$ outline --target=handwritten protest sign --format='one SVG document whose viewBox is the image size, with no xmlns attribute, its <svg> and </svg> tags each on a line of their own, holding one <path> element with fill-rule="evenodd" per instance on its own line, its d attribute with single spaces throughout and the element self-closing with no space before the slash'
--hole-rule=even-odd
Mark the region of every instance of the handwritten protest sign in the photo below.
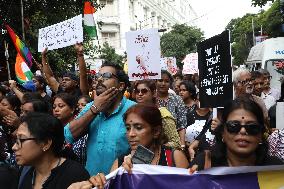
<svg viewBox="0 0 284 189">
<path fill-rule="evenodd" d="M 186 56 L 182 62 L 184 65 L 183 64 L 183 69 L 182 73 L 185 74 L 193 74 L 198 73 L 198 53 L 191 53 L 187 55 Z"/>
<path fill-rule="evenodd" d="M 223 107 L 225 103 L 233 98 L 232 70 L 231 65 L 230 43 L 229 36 L 229 31 L 225 31 L 219 35 L 217 35 L 198 44 L 198 66 L 199 70 L 200 90 L 199 96 L 201 104 L 200 103 L 201 107 Z"/>
<path fill-rule="evenodd" d="M 160 59 L 161 67 L 162 70 L 166 70 L 170 73 L 172 74 L 170 75 L 175 75 L 177 73 L 178 69 L 176 63 L 176 58 L 174 57 L 164 57 Z"/>
<path fill-rule="evenodd" d="M 158 29 L 148 29 L 150 30 L 132 31 L 126 33 L 126 44 L 128 64 L 128 73 L 130 81 L 140 80 L 145 79 L 161 79 L 160 51 L 160 38 L 158 33 Z"/>
<path fill-rule="evenodd" d="M 67 20 L 47 27 L 40 29 L 39 30 L 38 48 L 38 52 L 42 52 L 44 48 L 48 48 L 49 50 L 61 48 L 75 44 L 77 42 L 83 42 L 83 35 L 82 18 L 82 14 Z"/>
</svg>

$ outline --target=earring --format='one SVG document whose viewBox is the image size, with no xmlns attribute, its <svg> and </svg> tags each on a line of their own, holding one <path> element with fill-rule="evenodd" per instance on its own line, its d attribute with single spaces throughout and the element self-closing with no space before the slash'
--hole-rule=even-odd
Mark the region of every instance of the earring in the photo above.
<svg viewBox="0 0 284 189">
<path fill-rule="evenodd" d="M 222 138 L 222 142 L 224 143 L 224 138 Z"/>
<path fill-rule="evenodd" d="M 43 148 L 44 153 L 47 149 L 45 148 Z"/>
</svg>

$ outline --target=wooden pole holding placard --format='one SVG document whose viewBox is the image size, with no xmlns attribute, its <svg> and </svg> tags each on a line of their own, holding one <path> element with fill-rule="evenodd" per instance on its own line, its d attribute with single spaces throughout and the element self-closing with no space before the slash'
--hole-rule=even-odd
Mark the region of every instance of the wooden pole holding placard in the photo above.
<svg viewBox="0 0 284 189">
<path fill-rule="evenodd" d="M 5 42 L 7 41 L 4 41 L 5 51 L 6 62 L 8 74 L 8 80 L 11 80 L 10 66 L 9 63 L 8 59 L 9 59 L 8 47 L 8 43 Z"/>
</svg>

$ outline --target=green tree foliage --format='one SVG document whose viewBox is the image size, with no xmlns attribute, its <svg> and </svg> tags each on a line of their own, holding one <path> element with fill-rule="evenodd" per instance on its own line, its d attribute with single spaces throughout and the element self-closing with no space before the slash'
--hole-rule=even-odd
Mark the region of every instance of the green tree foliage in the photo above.
<svg viewBox="0 0 284 189">
<path fill-rule="evenodd" d="M 25 38 L 24 43 L 28 46 L 32 53 L 34 58 L 39 61 L 41 60 L 41 55 L 37 52 L 38 34 L 38 29 L 54 24 L 58 23 L 75 16 L 83 13 L 84 0 L 83 1 L 65 0 L 23 0 L 25 27 Z M 22 37 L 21 18 L 21 13 L 20 0 L 2 0 L 0 3 L 0 20 L 4 21 L 9 24 L 20 37 Z M 66 70 L 68 64 L 74 65 L 76 61 L 76 55 L 73 46 L 72 46 L 50 51 L 48 56 L 50 65 L 55 72 L 61 72 Z M 84 35 L 84 43 L 86 51 L 86 54 L 92 57 L 92 55 L 96 49 L 96 47 L 88 37 Z M 16 52 L 10 40 L 8 35 L 0 35 L 1 47 L 4 39 L 10 43 L 9 48 L 11 58 L 10 63 L 15 61 Z M 96 8 L 101 8 L 99 5 L 95 4 Z M 4 27 L 1 25 L 0 29 Z M 2 52 L 3 52 L 1 48 L 0 50 Z"/>
<path fill-rule="evenodd" d="M 263 7 L 264 6 L 269 2 L 273 2 L 276 0 L 252 0 L 252 5 L 257 6 Z"/>
<path fill-rule="evenodd" d="M 233 64 L 237 65 L 244 64 L 251 48 L 254 44 L 253 38 L 252 19 L 254 23 L 254 27 L 255 35 L 256 36 L 260 35 L 261 28 L 262 26 L 262 33 L 271 37 L 276 37 L 283 36 L 283 34 L 280 27 L 281 23 L 281 15 L 279 9 L 279 0 L 276 0 L 272 5 L 267 11 L 262 10 L 259 14 L 247 14 L 240 18 L 236 18 L 231 20 L 225 28 L 231 31 L 232 52 L 233 58 Z"/>
<path fill-rule="evenodd" d="M 104 59 L 106 61 L 107 61 L 111 62 L 116 63 L 123 67 L 123 61 L 125 57 L 117 54 L 115 51 L 116 50 L 112 47 L 106 42 L 102 45 L 104 46 L 99 50 L 100 54 L 99 58 Z"/>
<path fill-rule="evenodd" d="M 204 39 L 204 33 L 198 28 L 182 24 L 180 25 L 174 25 L 172 30 L 161 37 L 161 47 L 162 55 L 166 57 L 172 57 L 170 56 L 176 57 L 178 66 L 181 67 L 181 62 L 187 54 L 191 53 L 192 52 L 196 52 L 196 44 L 202 40 Z"/>
</svg>

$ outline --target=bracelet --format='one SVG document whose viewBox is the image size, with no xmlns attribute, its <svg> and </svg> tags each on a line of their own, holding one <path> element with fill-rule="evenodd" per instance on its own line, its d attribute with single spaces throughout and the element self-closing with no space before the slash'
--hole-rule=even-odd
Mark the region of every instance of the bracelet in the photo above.
<svg viewBox="0 0 284 189">
<path fill-rule="evenodd" d="M 93 104 L 92 105 L 91 107 L 96 108 L 94 109 L 98 112 L 100 112 L 99 108 Z"/>
<path fill-rule="evenodd" d="M 92 110 L 92 106 L 90 109 L 90 110 L 94 116 L 95 115 L 98 114 Z"/>
</svg>

